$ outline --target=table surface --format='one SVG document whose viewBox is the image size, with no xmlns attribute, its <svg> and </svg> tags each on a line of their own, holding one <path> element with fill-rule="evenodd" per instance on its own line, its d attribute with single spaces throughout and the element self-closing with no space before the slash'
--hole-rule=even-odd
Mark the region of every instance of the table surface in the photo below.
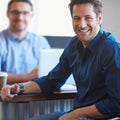
<svg viewBox="0 0 120 120">
<path fill-rule="evenodd" d="M 66 91 L 55 92 L 52 94 L 47 94 L 35 93 L 27 94 L 17 95 L 12 99 L 8 102 L 14 103 L 18 103 L 16 102 L 21 103 L 35 101 L 50 100 L 65 99 L 73 99 L 75 97 L 76 93 L 76 91 L 75 90 L 69 91 L 70 90 Z M 0 101 L 2 101 L 1 97 L 0 96 Z"/>
</svg>

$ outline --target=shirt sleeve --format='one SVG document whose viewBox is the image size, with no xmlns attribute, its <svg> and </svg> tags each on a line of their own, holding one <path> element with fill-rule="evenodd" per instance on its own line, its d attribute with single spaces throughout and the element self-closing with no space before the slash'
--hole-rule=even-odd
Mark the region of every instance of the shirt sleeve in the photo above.
<svg viewBox="0 0 120 120">
<path fill-rule="evenodd" d="M 0 56 L 0 72 L 1 70 L 1 54 Z"/>
<path fill-rule="evenodd" d="M 41 41 L 41 42 L 42 47 L 41 45 L 42 49 L 50 48 L 50 45 L 47 39 L 43 36 L 39 36 Z"/>
<path fill-rule="evenodd" d="M 7 52 L 6 47 L 6 43 L 4 37 L 2 33 L 0 33 L 0 71 L 5 71 L 1 68 L 3 68 L 3 63 L 5 62 L 6 58 L 6 54 Z"/>
<path fill-rule="evenodd" d="M 106 49 L 106 53 L 104 51 L 104 58 L 103 71 L 103 72 L 105 79 L 105 84 L 107 93 L 107 97 L 104 98 L 100 101 L 96 103 L 96 108 L 102 113 L 106 115 L 111 116 L 111 117 L 120 113 L 120 46 L 116 45 L 115 50 L 114 48 L 114 53 L 113 51 L 109 49 L 109 52 Z M 110 53 L 110 55 L 108 54 L 106 54 L 107 53 Z M 105 57 L 105 54 L 107 55 Z"/>
<path fill-rule="evenodd" d="M 59 91 L 61 86 L 62 86 L 70 75 L 71 73 L 68 66 L 68 63 L 64 56 L 64 53 L 63 53 L 59 60 L 59 63 L 49 72 L 47 76 L 44 76 L 40 78 L 33 79 L 40 87 L 42 91 L 42 93 L 53 93 L 53 91 Z"/>
</svg>

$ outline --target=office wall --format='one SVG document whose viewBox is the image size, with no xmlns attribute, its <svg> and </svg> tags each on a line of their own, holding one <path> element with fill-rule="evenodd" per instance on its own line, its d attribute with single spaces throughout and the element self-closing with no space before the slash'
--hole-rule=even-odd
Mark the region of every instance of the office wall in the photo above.
<svg viewBox="0 0 120 120">
<path fill-rule="evenodd" d="M 39 4 L 37 5 L 39 13 L 38 16 L 38 20 L 42 21 L 40 23 L 39 21 L 40 30 L 39 28 L 37 32 L 40 33 L 38 32 L 48 35 L 46 34 L 51 35 L 73 36 L 74 34 L 74 32 L 72 28 L 70 12 L 69 13 L 68 5 L 70 0 L 39 0 Z M 102 27 L 107 31 L 109 31 L 116 35 L 120 40 L 120 25 L 119 21 L 120 17 L 119 10 L 120 12 L 120 0 L 102 0 L 103 4 L 103 18 L 104 16 Z M 44 12 L 45 14 L 42 13 Z"/>
<path fill-rule="evenodd" d="M 110 31 L 111 32 L 115 35 L 120 39 L 120 12 L 119 14 L 120 10 L 120 0 L 102 0 L 103 2 L 103 15 L 104 17 L 102 26 L 106 31 Z"/>
<path fill-rule="evenodd" d="M 30 30 L 40 34 L 46 35 L 59 36 L 73 36 L 74 34 L 74 32 L 72 28 L 71 19 L 70 13 L 68 8 L 68 4 L 70 0 L 32 0 L 32 1 L 34 5 L 34 17 L 31 23 L 29 28 Z M 104 17 L 102 27 L 107 31 L 109 31 L 116 35 L 120 40 L 120 33 L 119 31 L 120 25 L 119 21 L 120 17 L 119 10 L 120 12 L 120 0 L 102 0 L 103 2 L 103 13 Z M 6 17 L 6 10 L 7 4 L 9 0 L 1 0 L 0 7 L 0 31 L 8 26 L 8 20 Z"/>
</svg>

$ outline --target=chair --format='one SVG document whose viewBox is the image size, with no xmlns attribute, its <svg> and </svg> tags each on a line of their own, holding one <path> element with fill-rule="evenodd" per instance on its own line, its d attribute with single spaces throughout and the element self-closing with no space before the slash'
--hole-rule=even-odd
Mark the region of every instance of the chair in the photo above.
<svg viewBox="0 0 120 120">
<path fill-rule="evenodd" d="M 72 37 L 66 36 L 45 36 L 49 43 L 52 48 L 65 48 L 65 47 L 69 41 L 70 41 Z"/>
</svg>

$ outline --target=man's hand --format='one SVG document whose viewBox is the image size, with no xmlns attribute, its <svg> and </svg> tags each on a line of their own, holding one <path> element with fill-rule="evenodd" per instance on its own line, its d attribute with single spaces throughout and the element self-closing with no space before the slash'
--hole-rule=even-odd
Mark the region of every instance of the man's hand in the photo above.
<svg viewBox="0 0 120 120">
<path fill-rule="evenodd" d="M 14 84 L 6 87 L 3 87 L 1 91 L 1 96 L 4 101 L 8 101 L 12 99 L 16 93 L 17 94 L 19 91 L 19 85 L 18 84 Z"/>
<path fill-rule="evenodd" d="M 38 66 L 36 67 L 30 72 L 26 74 L 18 74 L 12 73 L 8 73 L 8 77 L 7 82 L 8 84 L 12 84 L 16 83 L 25 82 L 31 81 L 33 78 L 37 78 L 39 74 L 38 71 L 39 71 Z"/>
<path fill-rule="evenodd" d="M 38 67 L 35 67 L 30 73 L 26 74 L 26 81 L 23 82 L 26 82 L 33 79 L 33 78 L 37 78 L 39 74 L 38 73 L 39 70 Z"/>
</svg>

